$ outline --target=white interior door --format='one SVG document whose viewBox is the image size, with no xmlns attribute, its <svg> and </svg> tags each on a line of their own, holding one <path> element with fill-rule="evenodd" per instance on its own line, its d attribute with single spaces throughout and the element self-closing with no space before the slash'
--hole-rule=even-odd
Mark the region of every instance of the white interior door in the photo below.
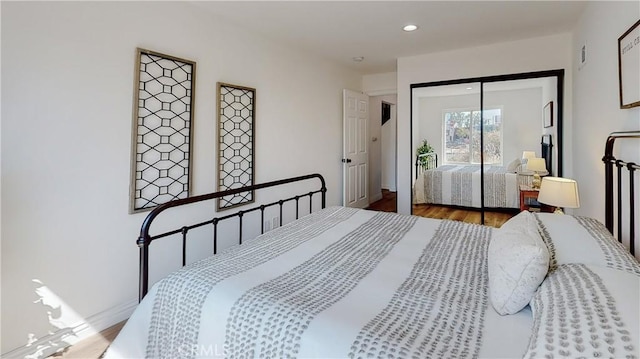
<svg viewBox="0 0 640 359">
<path fill-rule="evenodd" d="M 343 205 L 347 207 L 364 208 L 369 205 L 368 186 L 368 133 L 369 111 L 369 100 L 368 96 L 354 91 L 343 90 L 343 160 Z"/>
</svg>

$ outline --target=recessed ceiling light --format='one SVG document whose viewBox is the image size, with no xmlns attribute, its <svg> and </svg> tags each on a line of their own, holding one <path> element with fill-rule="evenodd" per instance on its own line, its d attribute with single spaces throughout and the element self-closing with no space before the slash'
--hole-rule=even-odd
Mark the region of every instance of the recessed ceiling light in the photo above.
<svg viewBox="0 0 640 359">
<path fill-rule="evenodd" d="M 418 29 L 418 26 L 413 24 L 410 24 L 403 27 L 403 29 L 404 31 L 409 32 L 414 31 Z"/>
<path fill-rule="evenodd" d="M 468 90 L 472 90 L 474 88 L 470 87 L 465 88 Z"/>
<path fill-rule="evenodd" d="M 365 59 L 364 58 L 363 56 L 357 56 L 359 57 L 354 57 L 351 59 L 355 62 L 361 62 Z"/>
</svg>

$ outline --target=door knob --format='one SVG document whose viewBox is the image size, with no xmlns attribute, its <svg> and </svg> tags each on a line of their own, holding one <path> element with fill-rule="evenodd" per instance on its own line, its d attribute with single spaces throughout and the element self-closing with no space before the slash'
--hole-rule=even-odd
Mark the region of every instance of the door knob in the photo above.
<svg viewBox="0 0 640 359">
<path fill-rule="evenodd" d="M 352 161 L 353 160 L 346 158 L 348 159 L 342 159 L 342 162 L 345 163 L 351 163 Z"/>
</svg>

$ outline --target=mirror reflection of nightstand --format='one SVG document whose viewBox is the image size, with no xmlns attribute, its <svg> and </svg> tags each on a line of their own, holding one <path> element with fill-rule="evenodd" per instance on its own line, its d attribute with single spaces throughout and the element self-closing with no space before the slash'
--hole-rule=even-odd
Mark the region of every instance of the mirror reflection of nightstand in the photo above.
<svg viewBox="0 0 640 359">
<path fill-rule="evenodd" d="M 556 209 L 554 207 L 542 204 L 537 201 L 539 193 L 539 189 L 536 189 L 528 185 L 521 184 L 519 185 L 520 205 L 520 210 L 522 211 L 527 210 L 533 212 L 552 212 Z"/>
</svg>

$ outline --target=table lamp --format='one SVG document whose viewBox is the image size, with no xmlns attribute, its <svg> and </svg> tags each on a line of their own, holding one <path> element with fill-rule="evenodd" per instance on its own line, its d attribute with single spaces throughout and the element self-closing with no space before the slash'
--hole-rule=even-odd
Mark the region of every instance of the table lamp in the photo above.
<svg viewBox="0 0 640 359">
<path fill-rule="evenodd" d="M 540 174 L 545 174 L 549 172 L 547 172 L 545 160 L 542 158 L 536 158 L 536 157 L 528 159 L 527 168 L 528 171 L 534 171 L 532 184 L 533 188 L 540 188 L 541 183 L 541 179 Z"/>
<path fill-rule="evenodd" d="M 522 156 L 521 162 L 523 171 L 526 170 L 526 165 L 529 159 L 534 158 L 535 158 L 535 152 L 533 151 L 523 151 Z"/>
<path fill-rule="evenodd" d="M 542 180 L 538 197 L 538 202 L 557 207 L 554 213 L 559 214 L 564 214 L 561 207 L 568 208 L 577 208 L 580 206 L 577 182 L 571 179 L 556 177 L 544 177 Z"/>
</svg>

